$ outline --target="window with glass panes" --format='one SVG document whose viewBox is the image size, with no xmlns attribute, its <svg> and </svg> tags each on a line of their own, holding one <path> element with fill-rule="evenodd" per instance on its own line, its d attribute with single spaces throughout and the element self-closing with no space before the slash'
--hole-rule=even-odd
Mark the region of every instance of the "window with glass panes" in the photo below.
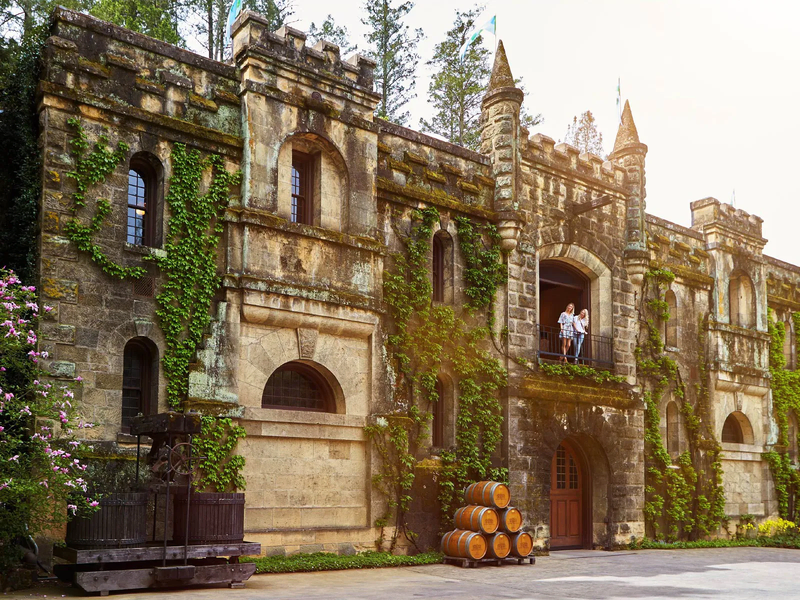
<svg viewBox="0 0 800 600">
<path fill-rule="evenodd" d="M 147 206 L 147 188 L 145 180 L 140 173 L 130 168 L 128 176 L 128 197 L 127 220 L 127 242 L 136 245 L 145 245 Z"/>
<path fill-rule="evenodd" d="M 291 175 L 291 222 L 312 225 L 311 177 L 311 162 L 308 156 L 301 153 L 293 152 Z"/>
<path fill-rule="evenodd" d="M 289 363 L 276 370 L 268 380 L 262 393 L 262 408 L 278 408 L 325 412 L 334 412 L 334 404 L 330 388 L 326 381 L 311 367 L 302 363 Z"/>
<path fill-rule="evenodd" d="M 133 339 L 125 347 L 123 359 L 122 408 L 122 432 L 129 432 L 132 419 L 139 414 L 149 414 L 150 388 L 150 375 L 152 367 L 151 355 L 145 345 Z"/>
</svg>

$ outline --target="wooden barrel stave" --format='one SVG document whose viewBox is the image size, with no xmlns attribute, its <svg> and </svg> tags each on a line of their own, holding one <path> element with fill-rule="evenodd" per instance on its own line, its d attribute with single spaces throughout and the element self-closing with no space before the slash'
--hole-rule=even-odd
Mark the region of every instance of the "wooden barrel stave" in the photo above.
<svg viewBox="0 0 800 600">
<path fill-rule="evenodd" d="M 531 552 L 533 548 L 533 541 L 532 537 L 529 533 L 522 531 L 524 532 L 519 532 L 510 536 L 511 542 L 511 554 L 518 557 L 527 557 Z"/>
<path fill-rule="evenodd" d="M 511 551 L 511 541 L 509 535 L 503 532 L 498 532 L 487 537 L 487 557 L 502 559 L 507 557 Z"/>
<path fill-rule="evenodd" d="M 441 550 L 445 555 L 476 560 L 484 557 L 486 553 L 487 547 L 486 538 L 481 534 L 473 531 L 456 529 L 445 534 L 442 539 Z"/>
<path fill-rule="evenodd" d="M 522 528 L 523 522 L 523 518 L 521 512 L 516 508 L 510 506 L 498 511 L 500 525 L 499 528 L 510 534 L 517 533 Z"/>
<path fill-rule="evenodd" d="M 464 495 L 465 499 L 468 504 L 476 504 L 501 509 L 507 507 L 510 501 L 510 494 L 508 488 L 505 484 L 498 482 L 486 481 L 482 481 L 471 484 L 467 487 Z"/>
<path fill-rule="evenodd" d="M 458 509 L 454 516 L 454 522 L 456 529 L 462 529 L 476 531 L 486 534 L 491 534 L 497 531 L 500 522 L 498 514 L 496 510 L 489 507 L 477 505 L 470 505 Z"/>
</svg>

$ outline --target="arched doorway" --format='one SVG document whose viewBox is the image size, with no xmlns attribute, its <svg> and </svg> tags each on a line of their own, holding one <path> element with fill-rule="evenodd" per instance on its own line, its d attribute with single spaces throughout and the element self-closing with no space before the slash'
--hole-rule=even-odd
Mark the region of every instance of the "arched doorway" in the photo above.
<svg viewBox="0 0 800 600">
<path fill-rule="evenodd" d="M 579 448 L 565 439 L 557 448 L 553 456 L 551 466 L 551 483 L 550 494 L 551 508 L 550 531 L 550 549 L 582 548 L 591 545 L 591 504 L 590 479 L 588 467 Z"/>
</svg>

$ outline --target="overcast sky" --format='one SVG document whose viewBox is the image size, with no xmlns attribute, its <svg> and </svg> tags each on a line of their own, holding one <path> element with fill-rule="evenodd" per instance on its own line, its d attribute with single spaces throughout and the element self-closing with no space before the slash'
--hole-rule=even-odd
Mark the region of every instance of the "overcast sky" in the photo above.
<svg viewBox="0 0 800 600">
<path fill-rule="evenodd" d="M 526 103 L 531 112 L 541 112 L 546 121 L 535 130 L 558 140 L 564 136 L 572 117 L 590 109 L 598 120 L 606 152 L 611 152 L 617 127 L 616 86 L 620 77 L 623 100 L 629 99 L 642 143 L 647 144 L 647 212 L 687 226 L 691 223 L 689 202 L 711 196 L 730 203 L 735 189 L 735 206 L 764 218 L 765 253 L 800 266 L 800 193 L 795 183 L 800 156 L 795 148 L 800 135 L 800 5 L 793 1 L 586 0 L 528 1 L 497 0 L 487 3 L 486 15 L 497 14 L 498 36 L 503 40 L 514 76 L 522 76 L 528 91 Z M 423 28 L 427 37 L 418 49 L 423 61 L 418 71 L 417 98 L 410 104 L 413 128 L 429 111 L 426 98 L 430 72 L 424 64 L 453 21 L 455 8 L 469 9 L 474 4 L 449 0 L 419 0 L 407 19 L 410 26 Z M 360 1 L 337 3 L 319 0 L 295 0 L 295 27 L 306 30 L 313 20 L 319 24 L 329 12 L 351 31 L 352 41 L 363 47 Z"/>
</svg>

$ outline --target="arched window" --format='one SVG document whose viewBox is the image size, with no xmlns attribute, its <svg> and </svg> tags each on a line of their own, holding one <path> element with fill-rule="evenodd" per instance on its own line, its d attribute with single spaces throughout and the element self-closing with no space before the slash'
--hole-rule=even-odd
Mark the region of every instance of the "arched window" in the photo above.
<svg viewBox="0 0 800 600">
<path fill-rule="evenodd" d="M 148 246 L 156 246 L 158 241 L 158 222 L 157 218 L 161 183 L 160 182 L 161 166 L 157 159 L 148 153 L 141 152 L 134 155 L 130 160 L 128 176 L 126 241 L 130 244 Z"/>
<path fill-rule="evenodd" d="M 668 453 L 672 456 L 677 456 L 680 452 L 680 440 L 679 417 L 678 407 L 675 401 L 670 401 L 667 405 L 666 414 L 667 436 L 667 447 Z"/>
<path fill-rule="evenodd" d="M 738 273 L 731 276 L 729 283 L 729 302 L 730 324 L 745 328 L 750 328 L 754 326 L 755 322 L 754 314 L 755 314 L 754 294 L 752 282 L 746 274 L 742 273 Z"/>
<path fill-rule="evenodd" d="M 127 343 L 124 349 L 123 362 L 122 407 L 121 430 L 125 433 L 129 432 L 132 419 L 140 414 L 146 415 L 154 413 L 157 406 L 157 350 L 152 342 L 143 338 L 134 338 Z"/>
<path fill-rule="evenodd" d="M 441 229 L 435 233 L 432 242 L 432 266 L 431 270 L 433 291 L 432 298 L 434 302 L 452 303 L 454 299 L 453 245 L 453 239 L 447 231 Z"/>
<path fill-rule="evenodd" d="M 788 436 L 787 444 L 789 456 L 793 463 L 797 463 L 798 459 L 798 422 L 797 417 L 794 411 L 790 411 L 788 417 L 787 438 Z"/>
<path fill-rule="evenodd" d="M 313 225 L 314 207 L 313 192 L 314 188 L 313 171 L 314 162 L 312 156 L 303 152 L 292 151 L 291 180 L 291 222 L 304 224 Z"/>
<path fill-rule="evenodd" d="M 792 370 L 794 369 L 794 334 L 791 321 L 788 320 L 784 322 L 785 337 L 784 338 L 783 351 L 785 359 L 785 368 Z"/>
<path fill-rule="evenodd" d="M 752 427 L 749 420 L 745 414 L 739 411 L 736 411 L 729 414 L 724 423 L 722 430 L 721 441 L 726 443 L 749 444 L 754 443 L 754 437 Z"/>
<path fill-rule="evenodd" d="M 334 395 L 330 385 L 320 373 L 310 365 L 299 362 L 290 362 L 281 366 L 271 375 L 266 384 L 262 396 L 262 408 L 273 408 L 325 412 L 336 412 Z"/>
<path fill-rule="evenodd" d="M 672 290 L 668 290 L 665 295 L 665 300 L 667 304 L 669 313 L 669 319 L 665 321 L 664 341 L 666 346 L 673 347 L 677 347 L 678 343 L 678 328 L 679 318 L 676 294 Z"/>
<path fill-rule="evenodd" d="M 444 390 L 444 385 L 441 379 L 437 378 L 436 385 L 436 399 L 431 407 L 433 416 L 431 428 L 432 442 L 432 446 L 437 447 L 443 447 L 445 444 L 445 406 L 446 402 Z"/>
</svg>

